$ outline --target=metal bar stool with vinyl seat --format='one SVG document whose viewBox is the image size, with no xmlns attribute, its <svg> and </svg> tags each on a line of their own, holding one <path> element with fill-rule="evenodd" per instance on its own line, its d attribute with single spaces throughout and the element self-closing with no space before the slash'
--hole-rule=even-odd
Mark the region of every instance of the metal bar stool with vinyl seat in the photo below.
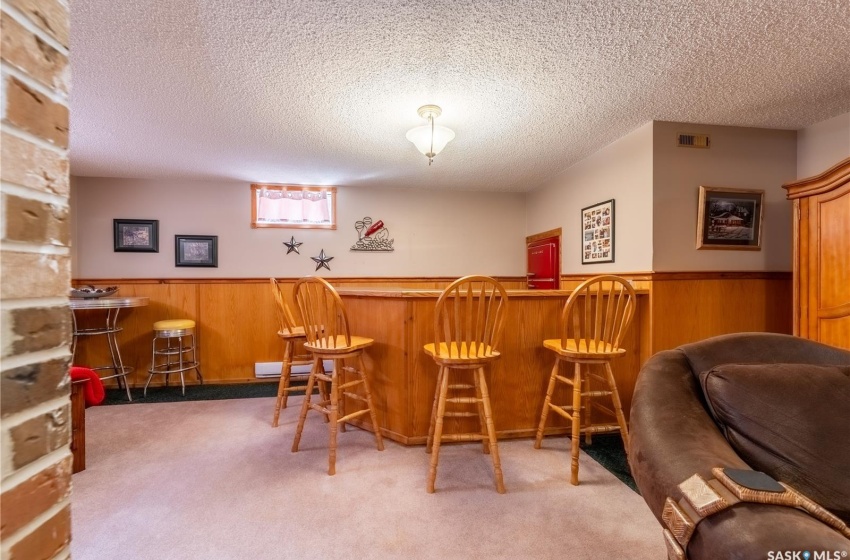
<svg viewBox="0 0 850 560">
<path fill-rule="evenodd" d="M 551 373 L 536 435 L 535 448 L 540 449 L 549 410 L 553 411 L 571 421 L 571 483 L 577 486 L 580 436 L 584 432 L 587 444 L 591 442 L 591 433 L 620 432 L 627 454 L 629 446 L 628 431 L 610 361 L 626 354 L 622 342 L 632 320 L 636 306 L 636 293 L 625 279 L 611 275 L 593 277 L 579 285 L 570 296 L 563 309 L 560 324 L 560 338 L 544 340 L 543 345 L 557 355 Z M 568 405 L 555 405 L 551 401 L 557 383 L 564 383 L 572 388 L 572 402 Z M 592 415 L 593 409 L 601 410 L 614 419 L 615 423 L 593 424 Z M 574 364 L 573 377 L 560 375 L 559 368 L 562 361 Z M 597 403 L 597 397 L 610 396 L 613 409 Z M 592 379 L 603 385 L 604 389 L 593 389 Z M 603 374 L 597 373 L 601 367 Z"/>
<path fill-rule="evenodd" d="M 296 349 L 303 349 L 303 344 L 307 341 L 304 328 L 298 324 L 283 295 L 280 286 L 275 278 L 271 278 L 270 282 L 275 302 L 279 328 L 277 334 L 284 343 L 284 354 L 272 425 L 274 427 L 278 427 L 281 409 L 286 408 L 289 392 L 305 390 L 306 385 L 290 386 L 292 365 L 304 365 L 313 364 L 309 354 L 296 354 Z"/>
<path fill-rule="evenodd" d="M 329 421 L 329 475 L 335 475 L 338 430 L 345 431 L 345 423 L 362 415 L 369 414 L 378 450 L 384 451 L 383 441 L 362 356 L 365 349 L 372 345 L 373 339 L 352 335 L 343 302 L 332 286 L 321 277 L 306 277 L 298 280 L 294 286 L 295 297 L 302 319 L 307 342 L 304 346 L 312 355 L 312 364 L 291 452 L 297 452 L 308 410 L 314 410 L 323 414 Z M 320 402 L 312 402 L 312 392 L 317 382 L 330 383 L 329 396 L 322 395 Z M 365 403 L 366 408 L 349 413 L 345 409 L 345 397 Z M 323 360 L 333 360 L 333 371 L 329 374 L 324 372 Z M 345 359 L 355 360 L 357 367 L 345 366 Z M 352 391 L 358 387 L 362 389 L 362 394 Z"/>
<path fill-rule="evenodd" d="M 195 333 L 195 321 L 186 319 L 177 319 L 175 320 L 164 320 L 155 322 L 153 326 L 154 336 L 152 343 L 152 351 L 151 366 L 148 371 L 149 375 L 144 388 L 143 395 L 146 396 L 147 389 L 154 374 L 165 374 L 165 385 L 168 386 L 170 374 L 180 374 L 182 393 L 185 397 L 185 383 L 184 372 L 194 369 L 201 384 L 203 384 L 203 380 L 196 354 Z"/>
<path fill-rule="evenodd" d="M 498 281 L 485 276 L 466 276 L 455 281 L 446 288 L 437 301 L 435 312 L 435 342 L 424 345 L 424 350 L 439 366 L 436 392 L 432 412 L 426 451 L 431 453 L 427 492 L 434 493 L 441 442 L 446 441 L 482 441 L 484 453 L 491 454 L 497 492 L 505 493 L 505 489 L 488 387 L 483 369 L 501 356 L 498 349 L 503 329 L 508 297 L 506 291 Z M 444 417 L 478 417 L 481 432 L 444 434 Z M 472 383 L 454 383 L 451 378 L 453 374 L 464 374 L 472 372 Z M 461 409 L 473 404 L 477 406 L 475 412 Z M 447 405 L 452 405 L 453 410 L 447 410 Z"/>
</svg>

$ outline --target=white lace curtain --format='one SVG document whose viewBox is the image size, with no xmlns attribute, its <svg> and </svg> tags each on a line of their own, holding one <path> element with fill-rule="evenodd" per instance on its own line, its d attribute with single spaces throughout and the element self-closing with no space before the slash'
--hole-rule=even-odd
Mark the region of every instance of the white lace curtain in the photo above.
<svg viewBox="0 0 850 560">
<path fill-rule="evenodd" d="M 331 224 L 331 194 L 325 191 L 313 191 L 273 190 L 261 189 L 258 194 L 257 218 L 259 222 L 277 222 L 323 224 Z"/>
</svg>

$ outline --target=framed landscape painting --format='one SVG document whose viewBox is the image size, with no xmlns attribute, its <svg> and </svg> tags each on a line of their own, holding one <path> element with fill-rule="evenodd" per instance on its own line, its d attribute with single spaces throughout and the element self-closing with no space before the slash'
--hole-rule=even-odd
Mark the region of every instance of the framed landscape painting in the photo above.
<svg viewBox="0 0 850 560">
<path fill-rule="evenodd" d="M 175 238 L 175 266 L 182 267 L 217 267 L 217 236 L 177 235 Z"/>
<path fill-rule="evenodd" d="M 582 243 L 582 264 L 588 264 L 614 262 L 614 201 L 613 199 L 581 209 Z"/>
<path fill-rule="evenodd" d="M 764 190 L 721 188 L 700 186 L 698 214 L 697 249 L 761 250 Z"/>
<path fill-rule="evenodd" d="M 124 219 L 113 219 L 113 225 L 114 247 L 114 252 L 158 252 L 158 220 Z"/>
</svg>

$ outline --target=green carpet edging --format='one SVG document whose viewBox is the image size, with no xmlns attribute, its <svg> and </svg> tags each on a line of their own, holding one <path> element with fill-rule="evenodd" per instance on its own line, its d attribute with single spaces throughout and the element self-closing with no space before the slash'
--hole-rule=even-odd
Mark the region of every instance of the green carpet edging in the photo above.
<svg viewBox="0 0 850 560">
<path fill-rule="evenodd" d="M 179 384 L 166 387 L 148 387 L 147 396 L 143 396 L 143 390 L 139 388 L 131 389 L 133 401 L 128 401 L 125 390 L 121 389 L 107 389 L 103 405 L 116 405 L 140 403 L 150 403 L 179 402 L 189 400 L 216 400 L 246 398 L 256 398 L 273 397 L 277 395 L 278 381 L 265 383 L 225 384 L 213 385 L 187 385 L 185 398 L 181 393 L 181 388 Z M 298 394 L 294 390 L 291 394 Z"/>
<path fill-rule="evenodd" d="M 593 443 L 589 446 L 582 444 L 582 450 L 635 492 L 640 493 L 631 474 L 622 440 L 618 433 L 615 435 L 595 435 L 592 439 Z M 579 479 L 581 482 L 581 472 L 579 472 Z"/>
<path fill-rule="evenodd" d="M 242 383 L 227 385 L 198 385 L 192 384 L 186 385 L 186 396 L 181 395 L 180 384 L 163 387 L 148 387 L 148 396 L 142 396 L 142 388 L 130 389 L 130 393 L 133 397 L 133 402 L 127 401 L 127 393 L 122 389 L 106 389 L 106 397 L 101 404 L 108 405 L 118 404 L 151 403 L 193 401 L 216 401 L 226 399 L 250 399 L 277 396 L 277 381 L 270 383 Z M 290 394 L 299 394 L 296 390 Z"/>
<path fill-rule="evenodd" d="M 181 386 L 157 387 L 148 388 L 147 396 L 143 398 L 141 389 L 131 389 L 133 402 L 127 400 L 126 392 L 122 389 L 107 389 L 103 405 L 119 405 L 139 403 L 154 403 L 177 402 L 189 400 L 213 400 L 274 397 L 277 395 L 278 381 L 273 382 L 217 385 L 190 385 L 186 387 L 186 396 L 181 396 Z M 629 468 L 622 441 L 619 435 L 595 435 L 591 446 L 581 444 L 582 450 L 635 492 L 639 493 Z M 302 394 L 294 390 L 291 394 Z"/>
</svg>

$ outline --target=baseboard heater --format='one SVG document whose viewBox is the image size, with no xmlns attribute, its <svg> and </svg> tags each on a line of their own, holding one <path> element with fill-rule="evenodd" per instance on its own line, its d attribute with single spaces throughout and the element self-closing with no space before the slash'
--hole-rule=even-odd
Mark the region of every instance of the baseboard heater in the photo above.
<svg viewBox="0 0 850 560">
<path fill-rule="evenodd" d="M 279 378 L 282 365 L 282 362 L 262 362 L 255 363 L 254 370 L 255 378 Z M 310 371 L 310 365 L 293 365 L 291 371 L 293 375 L 307 375 Z M 323 363 L 325 371 L 330 372 L 333 368 L 333 362 L 330 360 L 325 360 Z"/>
</svg>

